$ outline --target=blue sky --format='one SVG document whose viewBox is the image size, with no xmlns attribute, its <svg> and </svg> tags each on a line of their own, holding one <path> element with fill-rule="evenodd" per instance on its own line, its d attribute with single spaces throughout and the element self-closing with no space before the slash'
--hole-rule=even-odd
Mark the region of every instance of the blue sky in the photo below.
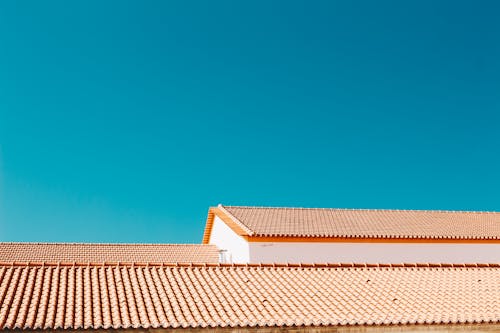
<svg viewBox="0 0 500 333">
<path fill-rule="evenodd" d="M 153 1 L 1 1 L 0 6 L 0 241 L 169 242 L 200 242 L 208 207 L 219 203 L 241 205 L 413 209 L 500 210 L 500 37 L 499 1 Z"/>
</svg>

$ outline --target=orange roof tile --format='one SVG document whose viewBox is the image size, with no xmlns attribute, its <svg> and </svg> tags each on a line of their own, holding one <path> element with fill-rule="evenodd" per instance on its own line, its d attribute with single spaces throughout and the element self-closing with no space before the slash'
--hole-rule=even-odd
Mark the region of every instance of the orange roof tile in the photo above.
<svg viewBox="0 0 500 333">
<path fill-rule="evenodd" d="M 310 265 L 279 266 L 267 265 L 96 265 L 62 264 L 58 265 L 10 264 L 0 263 L 0 328 L 47 329 L 150 328 L 200 327 L 307 326 L 407 324 L 500 323 L 500 265 Z"/>
<path fill-rule="evenodd" d="M 211 209 L 213 214 L 218 215 L 243 235 L 256 238 L 261 237 L 294 237 L 329 238 L 365 238 L 396 239 L 427 239 L 482 240 L 500 240 L 500 212 L 438 211 L 399 210 L 339 209 L 298 208 L 244 207 L 220 205 Z M 204 243 L 208 242 L 210 230 L 208 222 L 204 238 Z"/>
<path fill-rule="evenodd" d="M 202 263 L 206 262 L 211 263 L 217 263 L 219 258 L 218 249 L 212 245 L 190 244 L 102 244 L 77 243 L 0 243 L 0 261 L 33 262 L 57 262 L 62 261 L 71 262 L 75 261 L 80 262 L 155 262 L 164 263 L 187 262 Z"/>
</svg>

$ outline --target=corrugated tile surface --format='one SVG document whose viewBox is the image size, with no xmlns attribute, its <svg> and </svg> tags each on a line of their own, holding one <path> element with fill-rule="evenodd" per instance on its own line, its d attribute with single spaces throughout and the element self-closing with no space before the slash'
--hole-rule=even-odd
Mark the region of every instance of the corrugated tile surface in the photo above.
<svg viewBox="0 0 500 333">
<path fill-rule="evenodd" d="M 0 264 L 0 327 L 28 329 L 84 328 L 212 327 L 239 326 L 363 325 L 430 323 L 475 323 L 500 321 L 500 266 L 415 266 L 344 266 L 338 265 L 304 266 L 170 265 L 80 265 L 76 264 L 44 265 L 16 265 Z"/>
<path fill-rule="evenodd" d="M 61 261 L 72 262 L 140 262 L 174 263 L 178 262 L 209 263 L 217 263 L 219 257 L 217 248 L 213 245 L 189 244 L 101 244 L 79 243 L 0 243 L 0 261 L 8 262 L 12 261 L 19 262 L 57 262 Z"/>
<path fill-rule="evenodd" d="M 224 211 L 252 231 L 251 236 L 331 237 L 362 238 L 411 238 L 434 239 L 500 239 L 500 213 L 494 212 L 423 211 L 407 210 L 367 210 L 333 209 L 287 208 L 218 206 Z"/>
</svg>

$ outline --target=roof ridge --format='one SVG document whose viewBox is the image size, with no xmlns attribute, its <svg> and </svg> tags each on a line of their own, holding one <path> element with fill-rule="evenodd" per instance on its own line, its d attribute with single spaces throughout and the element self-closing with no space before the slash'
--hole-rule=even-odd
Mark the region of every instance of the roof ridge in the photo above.
<svg viewBox="0 0 500 333">
<path fill-rule="evenodd" d="M 192 263 L 188 262 L 184 263 L 180 262 L 175 263 L 143 262 L 85 262 L 67 261 L 39 262 L 35 261 L 31 262 L 6 262 L 0 261 L 0 266 L 23 267 L 39 267 L 43 266 L 58 267 L 76 266 L 77 267 L 158 267 L 218 267 L 235 268 L 239 267 L 258 268 L 353 268 L 500 268 L 500 263 L 341 263 L 248 263 Z"/>
<path fill-rule="evenodd" d="M 227 208 L 239 208 L 248 209 L 246 208 L 255 209 L 279 209 L 302 210 L 326 210 L 349 211 L 386 211 L 409 212 L 435 212 L 458 213 L 481 213 L 500 214 L 500 211 L 489 211 L 467 210 L 443 210 L 421 209 L 402 209 L 380 208 L 338 208 L 316 207 L 297 207 L 275 206 L 239 206 L 225 205 L 219 204 L 219 206 Z"/>
</svg>

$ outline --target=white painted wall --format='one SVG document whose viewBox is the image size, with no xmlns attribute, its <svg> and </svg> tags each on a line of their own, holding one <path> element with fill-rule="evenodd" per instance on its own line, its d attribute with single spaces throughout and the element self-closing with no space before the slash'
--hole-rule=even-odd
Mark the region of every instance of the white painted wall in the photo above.
<svg viewBox="0 0 500 333">
<path fill-rule="evenodd" d="M 210 237 L 209 244 L 214 244 L 221 250 L 226 250 L 224 255 L 227 263 L 247 263 L 250 261 L 249 252 L 249 243 L 229 228 L 219 217 L 215 216 L 213 225 Z"/>
<path fill-rule="evenodd" d="M 310 243 L 288 242 L 251 242 L 249 245 L 250 263 L 284 263 L 288 262 L 301 263 L 348 263 L 352 262 L 363 263 L 469 263 L 500 263 L 500 244 L 447 244 L 409 243 Z"/>
<path fill-rule="evenodd" d="M 500 244 L 428 243 L 359 243 L 337 242 L 326 243 L 282 242 L 248 242 L 239 236 L 222 221 L 219 217 L 215 216 L 209 243 L 216 245 L 220 250 L 225 250 L 225 262 L 232 263 L 346 263 L 354 262 L 359 263 L 476 263 L 500 263 Z"/>
</svg>

